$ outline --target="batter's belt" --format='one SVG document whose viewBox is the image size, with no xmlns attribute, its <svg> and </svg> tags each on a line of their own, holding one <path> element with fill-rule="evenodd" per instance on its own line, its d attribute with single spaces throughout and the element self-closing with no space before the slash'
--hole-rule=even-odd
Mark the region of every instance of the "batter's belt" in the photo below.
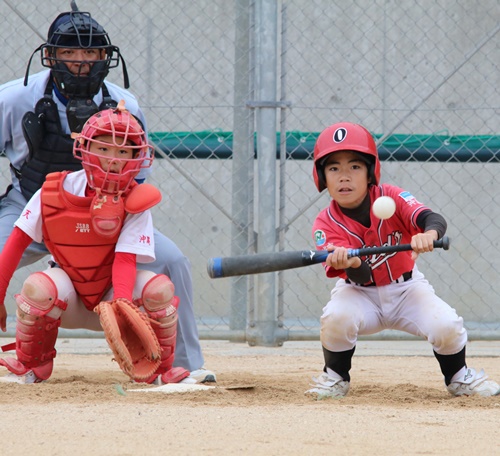
<svg viewBox="0 0 500 456">
<path fill-rule="evenodd" d="M 396 284 L 397 283 L 402 283 L 412 279 L 412 271 L 409 271 L 404 273 L 398 278 L 390 283 Z M 372 282 L 368 284 L 364 284 L 354 283 L 349 280 L 350 279 L 345 279 L 345 283 L 349 284 L 353 284 L 358 286 L 367 287 L 376 286 L 376 282 Z"/>
</svg>

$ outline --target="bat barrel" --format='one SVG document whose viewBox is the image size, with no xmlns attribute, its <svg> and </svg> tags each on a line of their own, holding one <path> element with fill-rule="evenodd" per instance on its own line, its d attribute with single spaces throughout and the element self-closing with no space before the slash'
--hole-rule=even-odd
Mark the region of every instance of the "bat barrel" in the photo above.
<svg viewBox="0 0 500 456">
<path fill-rule="evenodd" d="M 223 277 L 222 272 L 222 258 L 218 257 L 214 258 L 212 258 L 208 260 L 207 266 L 207 270 L 209 277 L 214 278 L 218 278 Z"/>
<path fill-rule="evenodd" d="M 281 252 L 275 252 L 236 256 L 230 257 L 218 257 L 209 259 L 207 266 L 208 275 L 212 278 L 216 278 L 272 272 L 296 268 L 324 262 L 329 252 L 321 251 L 283 251 Z"/>
</svg>

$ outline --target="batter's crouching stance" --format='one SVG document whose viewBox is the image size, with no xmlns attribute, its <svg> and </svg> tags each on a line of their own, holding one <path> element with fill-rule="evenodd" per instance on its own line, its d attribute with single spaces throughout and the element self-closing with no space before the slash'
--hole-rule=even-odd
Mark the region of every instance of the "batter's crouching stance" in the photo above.
<svg viewBox="0 0 500 456">
<path fill-rule="evenodd" d="M 314 379 L 313 387 L 305 393 L 320 397 L 344 397 L 349 392 L 351 363 L 359 335 L 375 334 L 385 329 L 400 330 L 426 339 L 431 343 L 442 372 L 447 389 L 454 396 L 469 395 L 492 396 L 500 394 L 500 385 L 489 379 L 482 369 L 479 373 L 466 365 L 466 350 L 467 334 L 462 320 L 453 308 L 436 296 L 434 290 L 414 263 L 419 253 L 433 251 L 433 242 L 445 235 L 447 224 L 443 217 L 421 203 L 407 191 L 393 185 L 380 184 L 380 163 L 376 145 L 370 133 L 360 125 L 344 122 L 327 127 L 319 136 L 315 145 L 313 176 L 319 192 L 327 188 L 332 200 L 330 205 L 318 215 L 313 226 L 313 236 L 317 248 L 331 251 L 324 265 L 327 278 L 339 278 L 321 317 L 320 339 L 322 343 L 325 365 L 323 373 Z M 411 244 L 413 251 L 368 257 L 363 260 L 359 257 L 348 258 L 348 249 L 397 244 Z M 375 199 L 387 195 L 395 201 L 396 209 L 392 216 L 384 220 L 378 219 L 371 209 Z"/>
<path fill-rule="evenodd" d="M 116 108 L 101 111 L 89 118 L 75 139 L 74 156 L 83 162 L 83 171 L 50 173 L 41 189 L 30 199 L 0 255 L 0 329 L 6 330 L 6 313 L 4 302 L 8 285 L 25 249 L 34 241 L 44 242 L 58 266 L 32 274 L 26 280 L 20 294 L 16 295 L 17 309 L 16 343 L 5 346 L 4 350 L 16 347 L 17 358 L 4 358 L 0 361 L 11 373 L 0 380 L 22 383 L 37 383 L 48 379 L 52 372 L 58 328 L 83 328 L 93 330 L 103 330 L 119 365 L 132 380 L 152 382 L 158 379 L 165 383 L 180 381 L 189 376 L 189 370 L 173 367 L 176 338 L 178 298 L 174 294 L 174 285 L 167 276 L 136 268 L 136 263 L 149 263 L 155 260 L 152 217 L 149 209 L 162 200 L 159 191 L 149 184 L 136 184 L 135 178 L 141 168 L 151 166 L 153 155 L 142 127 L 120 102 Z"/>
</svg>

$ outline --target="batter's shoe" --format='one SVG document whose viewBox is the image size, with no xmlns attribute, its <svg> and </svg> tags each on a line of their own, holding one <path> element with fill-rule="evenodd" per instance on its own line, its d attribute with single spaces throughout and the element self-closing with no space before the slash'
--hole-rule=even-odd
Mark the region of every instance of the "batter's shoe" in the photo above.
<svg viewBox="0 0 500 456">
<path fill-rule="evenodd" d="M 318 377 L 313 377 L 312 379 L 314 383 L 310 385 L 314 387 L 306 391 L 305 394 L 312 395 L 318 399 L 331 398 L 340 398 L 344 397 L 348 394 L 350 383 L 344 380 L 331 377 L 327 373 L 323 373 Z"/>
<path fill-rule="evenodd" d="M 13 373 L 10 373 L 3 377 L 0 377 L 0 382 L 8 383 L 29 384 L 40 383 L 44 381 L 37 377 L 35 373 L 31 370 L 22 375 L 17 375 Z"/>
<path fill-rule="evenodd" d="M 196 384 L 197 383 L 212 383 L 216 382 L 216 375 L 214 372 L 202 367 L 202 368 L 192 371 L 189 376 L 181 381 L 180 383 Z"/>
<path fill-rule="evenodd" d="M 476 395 L 486 397 L 500 395 L 500 385 L 492 380 L 488 380 L 488 377 L 482 369 L 479 373 L 471 368 L 467 368 L 464 375 L 452 382 L 447 387 L 448 391 L 454 396 L 471 396 Z"/>
</svg>

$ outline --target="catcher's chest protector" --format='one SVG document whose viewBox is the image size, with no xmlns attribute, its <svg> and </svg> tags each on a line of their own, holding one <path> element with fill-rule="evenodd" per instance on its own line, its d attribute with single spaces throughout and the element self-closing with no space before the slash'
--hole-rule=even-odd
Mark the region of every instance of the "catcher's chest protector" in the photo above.
<svg viewBox="0 0 500 456">
<path fill-rule="evenodd" d="M 88 309 L 92 310 L 101 300 L 106 291 L 110 288 L 112 277 L 112 268 L 115 252 L 115 247 L 122 227 L 112 236 L 104 236 L 97 233 L 92 227 L 91 210 L 92 197 L 78 197 L 63 190 L 63 182 L 67 172 L 49 174 L 42 188 L 41 196 L 44 242 L 58 264 L 70 277 L 78 294 Z M 125 213 L 121 218 L 123 224 Z"/>
</svg>

